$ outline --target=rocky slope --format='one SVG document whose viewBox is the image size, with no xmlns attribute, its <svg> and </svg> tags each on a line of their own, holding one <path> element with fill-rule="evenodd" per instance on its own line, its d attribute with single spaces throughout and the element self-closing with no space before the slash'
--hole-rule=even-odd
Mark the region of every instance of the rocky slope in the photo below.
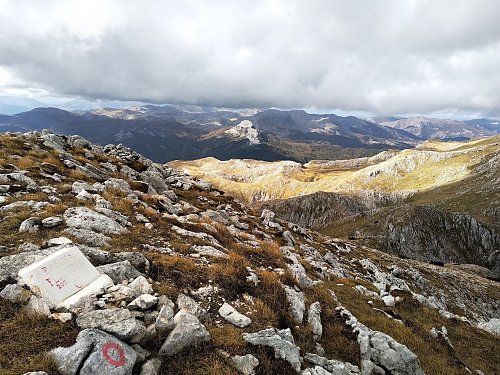
<svg viewBox="0 0 500 375">
<path fill-rule="evenodd" d="M 500 149 L 500 135 L 474 141 L 464 142 L 446 142 L 428 141 L 413 149 L 396 152 L 383 152 L 372 157 L 348 160 L 324 161 L 314 161 L 304 164 L 288 161 L 270 163 L 256 160 L 236 160 L 220 161 L 213 158 L 208 158 L 191 161 L 175 161 L 168 164 L 210 182 L 216 186 L 250 203 L 276 199 L 285 199 L 321 191 L 351 194 L 355 190 L 357 195 L 369 194 L 373 191 L 383 193 L 393 193 L 407 197 L 418 196 L 420 200 L 425 200 L 424 195 L 430 196 L 430 192 L 444 191 L 451 186 L 456 193 L 442 199 L 458 197 L 465 199 L 457 185 L 462 185 L 467 196 L 472 195 L 474 189 L 480 194 L 487 192 L 487 197 L 493 200 L 485 203 L 491 207 L 500 202 L 498 194 L 498 173 Z M 482 204 L 481 200 L 474 199 L 476 204 Z M 472 183 L 472 189 L 466 188 Z"/>
<path fill-rule="evenodd" d="M 276 218 L 273 212 L 265 209 L 260 215 L 210 184 L 153 162 L 122 146 L 96 146 L 77 136 L 67 137 L 46 132 L 0 135 L 0 237 L 0 366 L 2 374 L 22 374 L 36 370 L 54 374 L 323 374 L 494 374 L 500 371 L 498 340 L 500 317 L 500 285 L 464 268 L 442 267 L 395 257 L 351 241 L 336 240 Z M 19 277 L 18 270 L 61 250 L 77 247 L 108 281 L 77 302 L 51 306 L 35 287 L 30 290 Z"/>
<path fill-rule="evenodd" d="M 223 162 L 212 159 L 170 164 L 207 179 L 217 186 L 251 202 L 263 203 L 281 218 L 308 228 L 314 228 L 332 236 L 355 239 L 359 242 L 397 255 L 431 262 L 464 264 L 471 263 L 487 268 L 491 277 L 500 278 L 498 271 L 500 216 L 497 208 L 500 204 L 499 180 L 500 160 L 499 137 L 493 137 L 465 143 L 429 141 L 412 150 L 384 152 L 369 158 L 329 161 L 312 161 L 304 165 L 291 162 L 268 163 L 246 160 L 234 160 Z"/>
</svg>

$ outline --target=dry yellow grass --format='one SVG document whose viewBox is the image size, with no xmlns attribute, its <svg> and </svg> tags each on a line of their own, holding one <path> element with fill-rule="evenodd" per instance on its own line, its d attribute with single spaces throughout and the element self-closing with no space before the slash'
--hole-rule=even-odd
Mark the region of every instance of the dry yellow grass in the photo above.
<svg viewBox="0 0 500 375">
<path fill-rule="evenodd" d="M 0 374 L 5 375 L 18 375 L 35 369 L 53 374 L 58 374 L 56 367 L 51 358 L 47 355 L 47 351 L 58 346 L 69 346 L 73 344 L 78 333 L 77 327 L 72 322 L 62 323 L 39 316 L 27 314 L 21 311 L 21 306 L 0 298 Z"/>
<path fill-rule="evenodd" d="M 349 169 L 322 168 L 320 164 L 311 163 L 305 166 L 283 162 L 272 163 L 252 160 L 241 160 L 219 161 L 213 158 L 208 158 L 187 162 L 172 162 L 175 167 L 184 169 L 193 175 L 205 179 L 221 189 L 243 199 L 248 202 L 276 199 L 284 199 L 319 191 L 336 192 L 347 190 L 362 190 L 371 189 L 384 192 L 423 190 L 428 190 L 467 178 L 471 168 L 483 157 L 499 151 L 498 141 L 500 137 L 496 136 L 483 140 L 466 143 L 442 144 L 437 142 L 431 143 L 421 149 L 401 151 L 387 160 L 360 169 L 356 167 Z"/>
</svg>

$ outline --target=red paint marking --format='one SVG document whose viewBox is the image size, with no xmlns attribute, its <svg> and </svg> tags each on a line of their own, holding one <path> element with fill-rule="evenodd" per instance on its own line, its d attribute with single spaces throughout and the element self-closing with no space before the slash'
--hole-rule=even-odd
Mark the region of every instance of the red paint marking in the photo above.
<svg viewBox="0 0 500 375">
<path fill-rule="evenodd" d="M 82 285 L 77 285 L 79 284 L 74 283 L 74 286 L 79 289 L 83 288 L 82 287 Z"/>
<path fill-rule="evenodd" d="M 125 363 L 126 357 L 125 359 L 125 354 L 123 348 L 119 344 L 111 342 L 107 342 L 109 343 L 104 344 L 102 348 L 102 352 L 105 359 L 112 365 L 116 367 L 122 367 Z M 114 358 L 114 357 L 118 356 L 118 359 Z"/>
</svg>

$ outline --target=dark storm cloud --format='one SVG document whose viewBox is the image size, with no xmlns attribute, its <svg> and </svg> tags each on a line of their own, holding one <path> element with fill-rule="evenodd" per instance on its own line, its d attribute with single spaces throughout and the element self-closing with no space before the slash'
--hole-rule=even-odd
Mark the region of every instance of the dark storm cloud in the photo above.
<svg viewBox="0 0 500 375">
<path fill-rule="evenodd" d="M 496 19 L 500 6 L 496 0 L 384 1 L 180 1 L 0 1 L 0 92 L 15 88 L 42 90 L 54 94 L 92 98 L 194 103 L 224 106 L 266 106 L 362 110 L 380 113 L 433 112 L 447 109 L 478 113 L 497 113 L 500 106 L 500 24 Z"/>
</svg>

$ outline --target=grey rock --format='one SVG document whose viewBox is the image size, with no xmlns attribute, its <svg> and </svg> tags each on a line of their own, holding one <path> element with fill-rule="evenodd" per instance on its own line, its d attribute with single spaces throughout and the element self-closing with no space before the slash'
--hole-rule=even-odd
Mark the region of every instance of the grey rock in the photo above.
<svg viewBox="0 0 500 375">
<path fill-rule="evenodd" d="M 144 276 L 141 275 L 134 279 L 128 286 L 130 288 L 135 292 L 136 296 L 138 296 L 142 294 L 151 294 L 153 293 L 153 289 L 151 285 Z"/>
<path fill-rule="evenodd" d="M 336 308 L 346 320 L 346 324 L 352 327 L 354 332 L 358 334 L 357 340 L 360 346 L 361 366 L 361 370 L 362 374 L 375 372 L 393 374 L 396 375 L 424 375 L 420 362 L 417 356 L 404 345 L 400 344 L 391 337 L 381 332 L 371 330 L 360 322 L 344 307 L 341 306 Z"/>
<path fill-rule="evenodd" d="M 96 328 L 112 334 L 123 340 L 129 340 L 139 332 L 140 327 L 137 321 L 130 312 L 128 309 L 112 308 L 111 309 L 101 310 L 96 310 L 84 313 L 78 316 L 76 320 L 77 325 L 81 328 Z"/>
<path fill-rule="evenodd" d="M 51 315 L 49 306 L 43 299 L 36 296 L 32 295 L 29 300 L 26 306 L 25 307 L 26 310 L 30 312 L 48 317 Z"/>
<path fill-rule="evenodd" d="M 29 372 L 22 374 L 25 375 L 49 375 L 44 371 L 37 371 L 33 372 Z"/>
<path fill-rule="evenodd" d="M 305 297 L 303 292 L 297 291 L 293 288 L 288 286 L 284 286 L 284 289 L 289 306 L 289 310 L 294 320 L 298 324 L 302 324 L 303 318 L 305 311 Z"/>
<path fill-rule="evenodd" d="M 46 249 L 35 252 L 27 251 L 17 254 L 6 256 L 0 258 L 0 283 L 5 282 L 12 278 L 17 280 L 19 270 L 38 261 L 51 254 L 57 250 L 51 249 Z"/>
<path fill-rule="evenodd" d="M 148 194 L 162 194 L 170 190 L 169 186 L 166 182 L 162 174 L 157 171 L 154 167 L 149 167 L 148 169 L 140 174 L 142 180 L 149 185 Z"/>
<path fill-rule="evenodd" d="M 110 189 L 115 189 L 122 192 L 127 194 L 132 193 L 132 191 L 128 182 L 122 179 L 112 178 L 108 178 L 104 183 L 105 188 L 109 190 Z"/>
<path fill-rule="evenodd" d="M 42 137 L 44 145 L 57 151 L 64 151 L 67 145 L 67 144 L 63 136 L 58 135 L 51 133 L 45 133 L 40 136 Z"/>
<path fill-rule="evenodd" d="M 140 375 L 159 375 L 162 364 L 162 361 L 158 358 L 152 358 L 146 362 L 142 365 Z"/>
<path fill-rule="evenodd" d="M 118 234 L 126 232 L 126 228 L 121 225 L 116 221 L 104 215 L 86 207 L 72 207 L 65 210 L 64 216 L 67 226 L 79 229 L 83 229 L 105 234 Z"/>
<path fill-rule="evenodd" d="M 116 375 L 131 375 L 137 360 L 137 353 L 128 345 L 111 335 L 96 329 L 85 329 L 78 334 L 76 342 L 73 346 L 66 348 L 60 347 L 50 351 L 62 375 L 93 375 L 97 374 Z"/>
<path fill-rule="evenodd" d="M 128 305 L 128 309 L 133 309 L 138 308 L 142 310 L 144 310 L 148 309 L 157 304 L 158 300 L 158 298 L 150 294 L 141 294 Z"/>
<path fill-rule="evenodd" d="M 103 234 L 95 232 L 91 230 L 74 228 L 66 228 L 63 232 L 67 234 L 76 238 L 86 244 L 90 246 L 101 247 L 109 246 L 110 242 L 111 242 L 111 238 Z"/>
<path fill-rule="evenodd" d="M 329 374 L 338 375 L 356 375 L 361 373 L 358 367 L 347 362 L 343 362 L 335 360 L 330 360 L 324 357 L 311 353 L 305 353 L 304 359 L 311 364 L 316 365 L 323 369 L 328 371 Z M 319 368 L 315 367 L 313 372 L 303 372 L 303 374 L 323 374 Z"/>
<path fill-rule="evenodd" d="M 274 351 L 275 357 L 287 361 L 296 372 L 299 372 L 301 368 L 301 361 L 299 349 L 295 344 L 293 337 L 289 328 L 282 330 L 278 330 L 273 328 L 269 328 L 255 333 L 244 333 L 243 337 L 245 341 L 253 345 L 267 346 L 272 348 Z"/>
<path fill-rule="evenodd" d="M 140 253 L 132 252 L 111 252 L 102 250 L 95 248 L 84 246 L 80 246 L 81 250 L 90 260 L 94 265 L 102 265 L 124 261 L 129 261 L 132 266 L 138 270 L 146 272 L 149 270 L 150 263 L 144 255 Z"/>
<path fill-rule="evenodd" d="M 251 319 L 245 315 L 238 312 L 234 307 L 227 303 L 224 303 L 218 310 L 220 316 L 226 320 L 230 323 L 238 327 L 242 328 L 246 327 L 252 323 Z"/>
<path fill-rule="evenodd" d="M 7 284 L 4 288 L 0 293 L 0 297 L 15 303 L 24 303 L 28 301 L 31 297 L 31 293 L 23 288 L 18 284 Z"/>
<path fill-rule="evenodd" d="M 290 231 L 287 230 L 282 233 L 282 238 L 286 241 L 287 245 L 293 247 L 295 244 L 295 240 L 293 236 Z"/>
<path fill-rule="evenodd" d="M 28 218 L 21 223 L 19 228 L 19 232 L 28 232 L 32 233 L 37 232 L 40 228 L 40 220 L 36 218 Z"/>
<path fill-rule="evenodd" d="M 115 284 L 120 284 L 123 280 L 127 280 L 131 278 L 136 278 L 141 275 L 131 264 L 128 260 L 125 261 L 117 262 L 96 267 L 100 272 L 108 275 L 112 279 Z"/>
<path fill-rule="evenodd" d="M 210 334 L 206 329 L 199 321 L 197 317 L 184 310 L 180 310 L 174 317 L 175 328 L 170 332 L 160 350 L 158 354 L 162 357 L 169 357 L 179 352 L 189 346 L 195 345 L 210 340 Z"/>
<path fill-rule="evenodd" d="M 258 359 L 251 354 L 247 354 L 243 356 L 238 355 L 231 357 L 231 361 L 234 366 L 241 374 L 246 375 L 256 375 L 255 369 L 260 363 Z"/>
<path fill-rule="evenodd" d="M 63 245 L 72 245 L 73 243 L 74 242 L 66 237 L 55 237 L 57 238 L 53 238 L 47 241 L 47 244 L 49 247 Z"/>
<path fill-rule="evenodd" d="M 116 301 L 132 301 L 136 296 L 136 294 L 134 290 L 127 286 L 119 284 L 111 287 L 112 288 L 108 288 L 107 292 L 112 294 L 113 299 Z"/>
<path fill-rule="evenodd" d="M 176 302 L 179 309 L 190 313 L 198 318 L 205 314 L 206 312 L 197 302 L 190 297 L 186 295 L 181 293 L 178 297 Z"/>
<path fill-rule="evenodd" d="M 86 191 L 90 193 L 98 193 L 98 192 L 94 187 L 94 186 L 88 183 L 79 181 L 75 181 L 72 185 L 72 193 L 76 195 L 77 195 L 83 191 Z"/>
<path fill-rule="evenodd" d="M 318 341 L 322 338 L 323 328 L 321 322 L 321 307 L 319 302 L 314 302 L 309 306 L 308 315 L 308 323 L 312 331 L 314 340 Z"/>
<path fill-rule="evenodd" d="M 491 333 L 498 335 L 500 335 L 500 319 L 498 318 L 493 318 L 488 321 L 479 323 L 478 327 Z"/>
<path fill-rule="evenodd" d="M 169 330 L 172 330 L 175 326 L 174 319 L 174 309 L 175 305 L 170 299 L 166 298 L 162 300 L 162 304 L 155 322 L 155 328 L 157 332 L 161 334 Z"/>
<path fill-rule="evenodd" d="M 54 217 L 48 217 L 42 220 L 41 223 L 45 228 L 52 228 L 62 224 L 63 220 L 62 218 L 53 216 Z"/>
<path fill-rule="evenodd" d="M 224 258 L 228 257 L 228 255 L 222 251 L 215 248 L 216 247 L 210 246 L 196 245 L 191 248 L 191 249 L 200 255 L 205 256 L 210 256 L 215 257 Z"/>
</svg>

